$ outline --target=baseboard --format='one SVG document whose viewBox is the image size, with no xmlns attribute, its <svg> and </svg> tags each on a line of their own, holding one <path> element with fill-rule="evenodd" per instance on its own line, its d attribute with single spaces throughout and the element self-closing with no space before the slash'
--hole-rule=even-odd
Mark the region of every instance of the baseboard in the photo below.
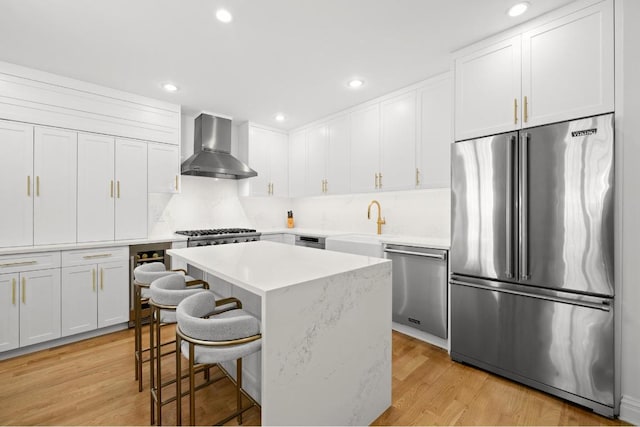
<svg viewBox="0 0 640 427">
<path fill-rule="evenodd" d="M 620 412 L 619 419 L 630 423 L 634 425 L 640 425 L 640 400 L 627 396 L 623 396 L 621 400 L 620 408 Z"/>
<path fill-rule="evenodd" d="M 392 322 L 392 329 L 414 338 L 444 349 L 449 351 L 449 343 L 447 339 L 443 339 L 414 328 L 409 326 L 403 325 L 396 322 Z"/>
</svg>

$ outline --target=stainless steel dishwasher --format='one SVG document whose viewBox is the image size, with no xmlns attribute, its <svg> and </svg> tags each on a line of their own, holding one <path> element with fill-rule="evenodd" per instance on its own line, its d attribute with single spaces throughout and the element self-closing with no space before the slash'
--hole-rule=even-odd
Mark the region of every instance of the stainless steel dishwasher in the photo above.
<svg viewBox="0 0 640 427">
<path fill-rule="evenodd" d="M 447 282 L 448 278 L 447 255 L 447 250 L 386 244 L 384 250 L 385 258 L 392 260 L 392 317 L 394 322 L 407 325 L 444 339 L 447 339 Z"/>
</svg>

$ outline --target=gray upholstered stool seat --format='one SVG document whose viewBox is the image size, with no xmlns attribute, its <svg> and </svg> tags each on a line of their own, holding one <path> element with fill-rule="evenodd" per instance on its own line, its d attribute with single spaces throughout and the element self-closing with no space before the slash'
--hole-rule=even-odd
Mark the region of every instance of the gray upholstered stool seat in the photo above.
<svg viewBox="0 0 640 427">
<path fill-rule="evenodd" d="M 142 339 L 142 323 L 144 316 L 142 311 L 142 307 L 148 300 L 150 296 L 149 285 L 156 279 L 171 274 L 186 274 L 185 270 L 167 270 L 164 264 L 160 262 L 151 262 L 142 264 L 135 268 L 133 273 L 134 283 L 134 305 L 135 345 L 134 353 L 135 371 L 135 377 L 138 381 L 139 391 L 143 391 L 143 380 L 142 369 L 143 363 L 149 360 L 144 358 L 144 353 L 149 351 L 149 348 L 143 348 Z M 184 276 L 187 281 L 195 280 L 189 276 Z"/>
<path fill-rule="evenodd" d="M 149 304 L 152 310 L 151 315 L 150 333 L 151 389 L 151 424 L 162 425 L 162 407 L 173 400 L 162 401 L 162 388 L 174 381 L 163 383 L 162 378 L 162 344 L 160 331 L 162 325 L 176 323 L 176 316 L 175 311 L 178 305 L 183 299 L 200 292 L 213 294 L 208 290 L 208 283 L 199 280 L 187 282 L 186 277 L 180 274 L 169 274 L 156 279 L 150 285 L 150 293 Z"/>
<path fill-rule="evenodd" d="M 242 413 L 258 404 L 242 390 L 242 358 L 261 349 L 261 326 L 259 320 L 246 311 L 242 310 L 239 301 L 237 309 L 220 312 L 220 307 L 226 306 L 225 301 L 216 300 L 215 295 L 203 292 L 186 298 L 179 304 L 176 313 L 178 325 L 176 331 L 176 344 L 182 354 L 189 361 L 189 379 L 190 425 L 195 425 L 195 386 L 193 378 L 193 373 L 195 365 L 207 365 L 236 360 L 236 379 L 237 411 L 218 423 L 223 424 L 233 418 L 238 416 L 238 422 L 242 424 Z M 181 386 L 178 380 L 176 394 L 178 398 L 177 411 L 177 423 L 181 424 Z M 243 409 L 241 397 L 243 393 L 253 404 Z M 176 357 L 176 368 L 177 376 L 181 376 L 181 359 Z"/>
</svg>

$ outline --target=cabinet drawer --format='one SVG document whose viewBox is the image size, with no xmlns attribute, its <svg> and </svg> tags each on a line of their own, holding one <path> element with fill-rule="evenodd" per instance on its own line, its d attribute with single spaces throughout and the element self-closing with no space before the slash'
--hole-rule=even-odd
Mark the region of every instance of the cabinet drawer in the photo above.
<svg viewBox="0 0 640 427">
<path fill-rule="evenodd" d="M 127 245 L 122 247 L 113 247 L 90 249 L 66 251 L 62 251 L 62 267 L 81 265 L 94 264 L 110 261 L 127 260 L 129 255 L 129 249 Z"/>
<path fill-rule="evenodd" d="M 54 252 L 48 252 L 32 253 L 0 256 L 0 274 L 48 269 L 60 267 L 61 261 L 61 256 L 59 251 Z"/>
</svg>

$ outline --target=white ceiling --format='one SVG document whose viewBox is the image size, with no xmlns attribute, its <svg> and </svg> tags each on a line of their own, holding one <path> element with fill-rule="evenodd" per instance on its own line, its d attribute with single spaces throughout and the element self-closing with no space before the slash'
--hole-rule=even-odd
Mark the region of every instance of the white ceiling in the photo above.
<svg viewBox="0 0 640 427">
<path fill-rule="evenodd" d="M 229 115 L 239 121 L 248 120 L 285 129 L 290 129 L 445 71 L 451 66 L 448 53 L 452 51 L 570 2 L 566 0 L 530 0 L 531 9 L 520 18 L 509 18 L 505 11 L 515 0 L 0 0 L 0 60 L 30 67 L 182 105 L 186 112 L 208 111 Z M 222 24 L 214 18 L 215 11 L 221 7 L 229 9 L 235 18 L 231 24 Z M 347 89 L 346 82 L 356 76 L 365 80 L 365 86 L 358 90 Z M 172 94 L 163 91 L 159 86 L 170 80 L 181 89 Z M 275 112 L 284 112 L 289 119 L 281 124 L 274 121 Z"/>
</svg>

